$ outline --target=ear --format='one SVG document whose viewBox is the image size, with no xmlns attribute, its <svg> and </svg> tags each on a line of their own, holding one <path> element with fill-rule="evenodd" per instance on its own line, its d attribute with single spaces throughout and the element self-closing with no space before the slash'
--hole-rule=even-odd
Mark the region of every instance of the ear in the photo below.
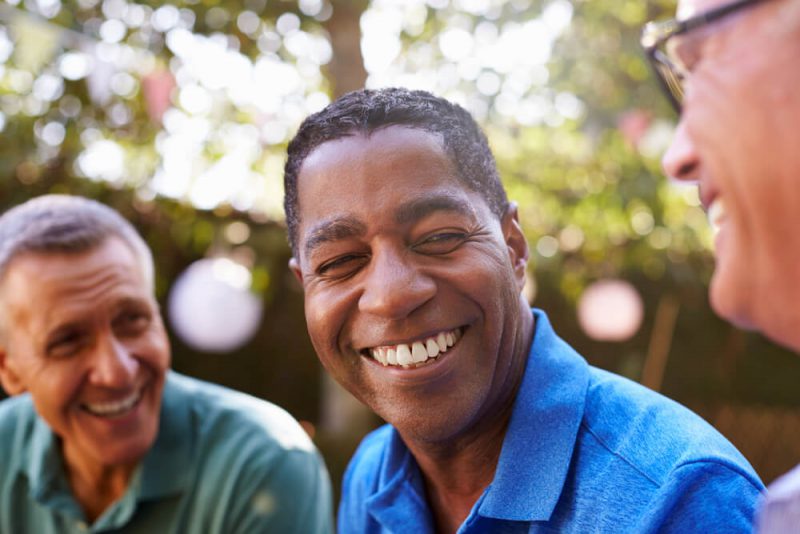
<svg viewBox="0 0 800 534">
<path fill-rule="evenodd" d="M 0 383 L 7 394 L 12 396 L 23 393 L 26 389 L 24 383 L 20 378 L 14 367 L 14 362 L 9 358 L 6 346 L 0 346 Z"/>
<path fill-rule="evenodd" d="M 527 241 L 520 226 L 517 205 L 515 202 L 510 202 L 506 212 L 501 221 L 502 228 L 504 237 L 515 276 L 518 286 L 518 290 L 522 292 L 526 279 L 526 268 L 529 257 L 529 249 Z"/>
<path fill-rule="evenodd" d="M 288 264 L 291 271 L 302 287 L 303 285 L 303 277 L 299 262 L 294 256 L 289 260 Z"/>
</svg>

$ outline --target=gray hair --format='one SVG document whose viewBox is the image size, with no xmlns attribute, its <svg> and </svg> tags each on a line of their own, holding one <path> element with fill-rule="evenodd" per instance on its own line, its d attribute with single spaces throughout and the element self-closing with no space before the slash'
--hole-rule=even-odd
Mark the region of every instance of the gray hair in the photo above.
<svg viewBox="0 0 800 534">
<path fill-rule="evenodd" d="M 152 253 L 142 238 L 130 223 L 114 210 L 98 202 L 83 197 L 64 195 L 46 195 L 32 199 L 9 210 L 0 217 L 0 281 L 4 277 L 12 260 L 23 253 L 77 253 L 88 252 L 99 246 L 108 238 L 114 236 L 123 240 L 130 248 L 140 264 L 145 281 L 153 288 L 154 281 L 154 271 Z"/>
</svg>

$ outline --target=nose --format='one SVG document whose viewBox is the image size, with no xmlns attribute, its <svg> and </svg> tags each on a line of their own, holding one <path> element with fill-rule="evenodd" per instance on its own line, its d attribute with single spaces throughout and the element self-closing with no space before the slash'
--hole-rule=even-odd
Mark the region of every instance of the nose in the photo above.
<svg viewBox="0 0 800 534">
<path fill-rule="evenodd" d="M 403 319 L 434 297 L 437 289 L 435 281 L 414 262 L 414 252 L 406 250 L 396 250 L 392 247 L 374 250 L 359 301 L 359 309 L 363 312 L 391 319 Z"/>
<path fill-rule="evenodd" d="M 89 376 L 89 381 L 95 385 L 109 388 L 122 389 L 129 387 L 135 379 L 139 364 L 137 359 L 133 355 L 126 345 L 110 333 L 102 336 L 97 342 Z"/>
<path fill-rule="evenodd" d="M 699 158 L 692 140 L 687 129 L 685 121 L 681 120 L 678 125 L 671 143 L 662 160 L 662 166 L 667 176 L 677 180 L 688 181 L 698 181 Z"/>
</svg>

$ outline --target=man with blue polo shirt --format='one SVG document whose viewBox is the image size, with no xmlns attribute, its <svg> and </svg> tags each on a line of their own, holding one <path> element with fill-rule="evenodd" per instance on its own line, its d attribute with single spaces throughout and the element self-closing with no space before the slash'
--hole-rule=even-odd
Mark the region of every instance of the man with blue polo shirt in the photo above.
<svg viewBox="0 0 800 534">
<path fill-rule="evenodd" d="M 557 337 L 543 312 L 530 310 L 521 294 L 529 251 L 513 204 L 508 201 L 484 135 L 465 110 L 427 92 L 391 89 L 351 92 L 305 120 L 289 146 L 285 174 L 285 207 L 293 258 L 290 265 L 303 286 L 309 335 L 323 364 L 337 381 L 389 423 L 366 437 L 352 459 L 344 479 L 338 521 L 340 533 L 633 532 L 747 532 L 762 484 L 746 460 L 709 425 L 680 405 L 620 377 L 592 367 Z"/>
<path fill-rule="evenodd" d="M 58 534 L 83 532 L 166 533 L 332 533 L 329 483 L 325 467 L 308 437 L 286 411 L 264 401 L 171 372 L 169 343 L 153 292 L 153 266 L 150 251 L 131 225 L 112 209 L 84 198 L 54 195 L 32 199 L 0 216 L 0 382 L 11 398 L 0 402 L 0 534 Z"/>
</svg>

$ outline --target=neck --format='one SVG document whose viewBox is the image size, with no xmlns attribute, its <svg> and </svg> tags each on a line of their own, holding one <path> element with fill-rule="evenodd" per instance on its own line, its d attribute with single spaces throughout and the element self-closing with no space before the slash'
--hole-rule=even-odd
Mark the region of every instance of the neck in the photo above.
<svg viewBox="0 0 800 534">
<path fill-rule="evenodd" d="M 504 412 L 496 415 L 495 424 L 485 428 L 482 433 L 473 435 L 471 439 L 464 439 L 454 443 L 423 446 L 409 444 L 409 449 L 416 459 L 424 478 L 428 503 L 433 513 L 438 533 L 454 533 L 466 519 L 475 503 L 493 480 L 511 413 L 511 405 Z"/>
<path fill-rule="evenodd" d="M 493 480 L 516 397 L 522 380 L 533 335 L 533 316 L 524 302 L 521 315 L 522 325 L 514 337 L 511 370 L 503 390 L 505 394 L 491 404 L 477 423 L 464 434 L 443 442 L 422 442 L 403 439 L 419 466 L 425 482 L 428 503 L 433 513 L 438 533 L 455 533 L 468 516 L 475 503 Z"/>
<path fill-rule="evenodd" d="M 125 493 L 137 464 L 129 464 L 109 466 L 91 462 L 72 453 L 68 447 L 63 447 L 63 454 L 66 473 L 73 495 L 90 523 L 94 522 L 102 513 Z"/>
</svg>

